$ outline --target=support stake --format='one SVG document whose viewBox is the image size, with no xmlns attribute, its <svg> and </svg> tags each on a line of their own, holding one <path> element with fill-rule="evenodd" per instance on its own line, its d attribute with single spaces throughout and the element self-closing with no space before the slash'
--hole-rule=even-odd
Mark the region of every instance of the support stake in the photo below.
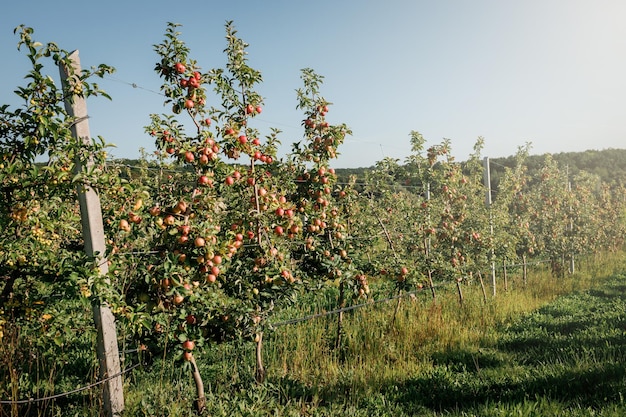
<svg viewBox="0 0 626 417">
<path fill-rule="evenodd" d="M 111 375 L 119 375 L 103 384 L 103 403 L 105 412 L 108 417 L 119 417 L 124 409 L 124 403 L 122 377 L 120 371 L 120 362 L 118 344 L 114 317 L 108 305 L 96 301 L 93 306 L 94 321 L 97 331 L 97 352 L 101 379 L 105 379 Z M 85 253 L 97 261 L 100 274 L 104 275 L 108 274 L 108 264 L 105 256 L 106 246 L 101 207 L 99 197 L 95 190 L 85 184 L 80 184 L 77 191 L 80 206 L 83 235 L 85 246 Z M 86 101 L 83 96 L 75 95 L 70 99 L 66 99 L 65 106 L 67 113 L 76 120 L 71 129 L 74 137 L 88 146 L 91 142 Z M 60 70 L 61 80 L 64 85 L 74 82 L 73 78 L 81 74 L 81 69 L 78 51 L 74 51 L 68 57 L 71 62 L 71 69 L 61 65 Z M 86 161 L 76 160 L 77 172 L 94 164 L 92 159 Z"/>
</svg>

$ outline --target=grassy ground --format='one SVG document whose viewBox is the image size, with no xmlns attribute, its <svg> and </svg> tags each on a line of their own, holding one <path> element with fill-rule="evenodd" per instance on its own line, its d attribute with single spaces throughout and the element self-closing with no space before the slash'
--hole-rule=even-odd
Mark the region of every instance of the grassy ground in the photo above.
<svg viewBox="0 0 626 417">
<path fill-rule="evenodd" d="M 266 384 L 258 385 L 253 382 L 253 353 L 250 344 L 234 344 L 217 347 L 201 359 L 201 370 L 207 383 L 209 414 L 215 416 L 510 416 L 616 416 L 626 415 L 623 399 L 626 389 L 626 275 L 615 272 L 607 265 L 618 265 L 615 258 L 601 268 L 591 262 L 577 275 L 560 280 L 536 272 L 525 289 L 516 281 L 484 305 L 478 285 L 465 284 L 465 304 L 460 308 L 453 285 L 439 291 L 436 304 L 426 291 L 413 301 L 404 301 L 393 324 L 394 304 L 379 304 L 347 314 L 343 348 L 338 351 L 332 349 L 336 316 L 278 328 L 267 340 L 265 354 L 269 376 Z M 187 371 L 156 363 L 152 369 L 135 372 L 129 380 L 127 402 L 129 415 L 188 415 L 193 394 Z"/>
<path fill-rule="evenodd" d="M 455 284 L 441 285 L 434 303 L 429 291 L 423 291 L 413 300 L 403 299 L 394 320 L 395 302 L 376 304 L 346 313 L 342 349 L 335 350 L 336 315 L 277 328 L 266 335 L 264 354 L 268 376 L 264 384 L 254 383 L 254 355 L 252 343 L 244 342 L 214 346 L 197 358 L 207 393 L 207 415 L 216 416 L 531 416 L 624 416 L 626 411 L 623 397 L 626 393 L 626 262 L 623 255 L 592 259 L 580 265 L 578 274 L 562 279 L 555 279 L 540 269 L 531 272 L 527 286 L 523 286 L 518 273 L 511 271 L 508 290 L 499 287 L 497 297 L 489 296 L 486 304 L 477 282 L 463 283 L 464 303 L 460 307 Z M 135 369 L 125 378 L 126 416 L 193 416 L 192 405 L 195 395 L 189 370 L 179 362 L 155 358 L 149 365 Z M 45 409 L 32 407 L 29 415 L 80 416 L 100 416 L 98 390 L 88 390 L 46 404 Z M 306 302 L 307 310 L 288 310 L 278 321 L 334 308 L 337 292 L 330 288 L 325 296 Z M 126 359 L 125 366 L 136 363 L 132 353 Z M 9 408 L 0 408 L 0 416 L 11 415 Z M 49 392 L 59 392 L 57 387 L 51 387 Z"/>
</svg>

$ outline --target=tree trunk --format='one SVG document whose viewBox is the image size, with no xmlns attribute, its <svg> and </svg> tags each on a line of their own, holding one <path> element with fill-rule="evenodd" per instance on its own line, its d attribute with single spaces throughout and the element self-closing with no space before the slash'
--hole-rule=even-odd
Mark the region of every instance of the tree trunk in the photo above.
<svg viewBox="0 0 626 417">
<path fill-rule="evenodd" d="M 429 284 L 431 291 L 432 297 L 434 302 L 436 302 L 436 296 L 434 284 L 432 278 L 432 271 L 429 267 L 428 272 L 428 276 Z"/>
<path fill-rule="evenodd" d="M 527 285 L 527 258 L 525 254 L 522 255 L 523 269 L 523 284 L 525 288 Z"/>
<path fill-rule="evenodd" d="M 204 390 L 204 385 L 195 360 L 195 358 L 192 353 L 190 361 L 192 368 L 192 376 L 194 380 L 196 387 L 197 398 L 194 402 L 194 406 L 195 410 L 198 414 L 202 414 L 206 406 L 206 398 Z"/>
<path fill-rule="evenodd" d="M 338 312 L 337 327 L 337 331 L 335 341 L 335 350 L 339 349 L 341 346 L 341 339 L 343 328 L 343 311 Z M 346 303 L 345 296 L 345 292 L 344 284 L 343 280 L 340 284 L 340 291 L 338 301 L 338 308 L 343 309 Z"/>
<path fill-rule="evenodd" d="M 482 276 L 482 274 L 479 270 L 478 272 L 478 276 L 481 287 L 482 292 L 483 296 L 483 300 L 486 305 L 487 302 L 487 297 L 486 290 Z"/>
<path fill-rule="evenodd" d="M 459 302 L 461 307 L 463 306 L 463 295 L 461 287 L 461 284 L 462 278 L 458 278 L 454 281 L 456 281 L 456 284 L 459 298 Z"/>
<path fill-rule="evenodd" d="M 266 371 L 264 367 L 262 354 L 262 350 L 263 332 L 258 332 L 255 339 L 256 347 L 255 351 L 256 359 L 256 369 L 255 378 L 258 384 L 264 383 L 266 375 Z"/>
<path fill-rule="evenodd" d="M 396 317 L 399 311 L 402 298 L 401 296 L 402 292 L 401 288 L 400 290 L 399 288 L 397 296 L 397 300 L 392 319 L 390 329 L 391 327 L 392 329 L 395 324 Z"/>
</svg>

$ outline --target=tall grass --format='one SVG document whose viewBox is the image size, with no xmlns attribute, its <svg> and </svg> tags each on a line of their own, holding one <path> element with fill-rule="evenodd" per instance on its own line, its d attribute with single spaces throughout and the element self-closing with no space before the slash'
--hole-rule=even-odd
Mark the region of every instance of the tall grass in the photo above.
<svg viewBox="0 0 626 417">
<path fill-rule="evenodd" d="M 267 340 L 266 351 L 269 374 L 295 379 L 310 384 L 324 385 L 337 380 L 350 380 L 353 388 L 359 391 L 378 390 L 382 384 L 390 380 L 404 379 L 432 366 L 433 358 L 461 349 L 468 351 L 476 350 L 486 343 L 493 343 L 498 336 L 498 328 L 521 314 L 533 311 L 565 294 L 592 288 L 614 273 L 613 265 L 621 262 L 621 257 L 598 258 L 584 264 L 576 275 L 563 279 L 555 279 L 542 269 L 534 270 L 526 287 L 522 286 L 521 280 L 513 280 L 507 292 L 499 290 L 498 295 L 484 302 L 478 283 L 470 282 L 464 284 L 464 303 L 460 307 L 453 285 L 441 287 L 435 303 L 426 290 L 413 299 L 403 299 L 396 319 L 392 325 L 393 304 L 378 304 L 346 313 L 344 345 L 339 353 L 332 351 L 330 338 L 335 328 L 334 316 L 280 328 Z"/>
<path fill-rule="evenodd" d="M 498 295 L 485 300 L 477 282 L 463 282 L 464 304 L 460 306 L 454 285 L 440 285 L 435 303 L 427 290 L 403 299 L 393 321 L 395 302 L 373 304 L 345 313 L 341 350 L 333 349 L 337 317 L 329 316 L 278 327 L 266 337 L 264 354 L 269 378 L 263 386 L 255 384 L 252 377 L 254 367 L 252 345 L 245 342 L 216 346 L 201 359 L 201 371 L 209 384 L 208 395 L 209 413 L 216 416 L 279 415 L 361 416 L 386 415 L 464 416 L 615 415 L 626 412 L 619 384 L 626 382 L 624 365 L 626 317 L 626 302 L 619 290 L 626 265 L 623 254 L 602 254 L 579 261 L 577 274 L 561 279 L 554 278 L 540 266 L 531 271 L 527 285 L 523 285 L 519 273 L 510 270 L 508 291 L 498 288 Z M 129 413 L 134 415 L 189 415 L 193 392 L 179 382 L 189 378 L 183 370 L 156 361 L 154 366 L 166 366 L 168 374 L 157 383 L 142 371 L 134 375 L 128 390 Z M 287 311 L 278 320 L 334 309 L 337 291 L 330 287 L 323 296 L 305 302 L 306 307 Z"/>
<path fill-rule="evenodd" d="M 554 278 L 540 266 L 531 271 L 527 285 L 523 285 L 519 272 L 510 270 L 508 291 L 498 287 L 498 296 L 484 299 L 478 282 L 463 281 L 464 303 L 460 305 L 454 284 L 440 283 L 435 303 L 427 290 L 402 299 L 394 321 L 395 302 L 371 304 L 345 313 L 341 349 L 334 349 L 337 317 L 333 315 L 278 327 L 266 334 L 264 354 L 268 377 L 265 384 L 255 384 L 253 343 L 242 341 L 213 346 L 197 358 L 206 385 L 208 414 L 215 416 L 453 416 L 626 415 L 622 397 L 626 388 L 626 305 L 626 278 L 618 272 L 626 270 L 625 254 L 606 254 L 579 261 L 577 274 L 561 279 Z M 144 367 L 135 370 L 125 378 L 126 416 L 191 416 L 194 393 L 189 372 L 181 362 L 152 358 Z M 337 290 L 330 286 L 324 293 L 302 300 L 303 304 L 276 318 L 277 322 L 335 308 Z M 68 415 L 63 411 L 71 409 L 74 416 L 78 407 L 68 408 L 59 403 L 36 415 Z M 141 359 L 130 354 L 126 359 L 126 366 Z M 85 409 L 84 415 L 97 415 L 97 411 Z M 385 289 L 378 297 L 392 293 Z M 382 282 L 371 286 L 385 288 Z"/>
</svg>

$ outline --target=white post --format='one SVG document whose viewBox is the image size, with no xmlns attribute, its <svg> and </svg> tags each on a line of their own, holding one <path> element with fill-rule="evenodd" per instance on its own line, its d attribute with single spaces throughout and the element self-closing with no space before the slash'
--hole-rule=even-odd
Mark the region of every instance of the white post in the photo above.
<svg viewBox="0 0 626 417">
<path fill-rule="evenodd" d="M 97 331 L 97 351 L 100 368 L 100 378 L 103 380 L 114 375 L 118 375 L 104 383 L 103 400 L 105 411 L 108 417 L 119 417 L 124 409 L 123 389 L 117 337 L 114 317 L 108 305 L 98 302 L 93 305 L 94 320 Z M 85 254 L 97 260 L 100 273 L 104 275 L 108 273 L 108 264 L 105 255 L 106 247 L 101 207 L 98 194 L 90 187 L 82 184 L 77 187 L 85 246 Z M 86 101 L 82 96 L 74 95 L 71 100 L 65 99 L 66 112 L 77 120 L 72 128 L 72 136 L 88 145 L 91 140 L 89 129 Z M 81 74 L 81 69 L 78 51 L 74 51 L 68 57 L 71 61 L 72 68 L 60 67 L 61 80 L 63 84 L 67 84 L 69 76 Z M 78 173 L 86 166 L 93 164 L 92 160 L 85 161 L 77 160 L 76 164 Z"/>
<path fill-rule="evenodd" d="M 569 226 L 570 236 L 570 244 L 571 248 L 569 270 L 569 271 L 572 276 L 575 272 L 575 266 L 574 247 L 573 249 L 574 243 L 574 224 L 572 216 L 572 210 L 573 212 L 572 206 L 570 200 L 569 210 L 570 222 Z M 566 168 L 567 186 L 568 198 L 571 199 L 571 190 L 572 192 L 571 182 L 569 179 L 569 167 L 567 164 Z"/>
<path fill-rule="evenodd" d="M 483 173 L 484 185 L 486 189 L 485 202 L 487 209 L 488 207 L 489 213 L 490 233 L 493 238 L 494 233 L 493 222 L 491 208 L 492 202 L 491 189 L 490 168 L 489 157 L 484 157 L 484 169 Z M 492 246 L 491 253 L 491 270 L 492 280 L 493 296 L 496 297 L 496 282 L 495 257 L 494 250 Z"/>
</svg>

